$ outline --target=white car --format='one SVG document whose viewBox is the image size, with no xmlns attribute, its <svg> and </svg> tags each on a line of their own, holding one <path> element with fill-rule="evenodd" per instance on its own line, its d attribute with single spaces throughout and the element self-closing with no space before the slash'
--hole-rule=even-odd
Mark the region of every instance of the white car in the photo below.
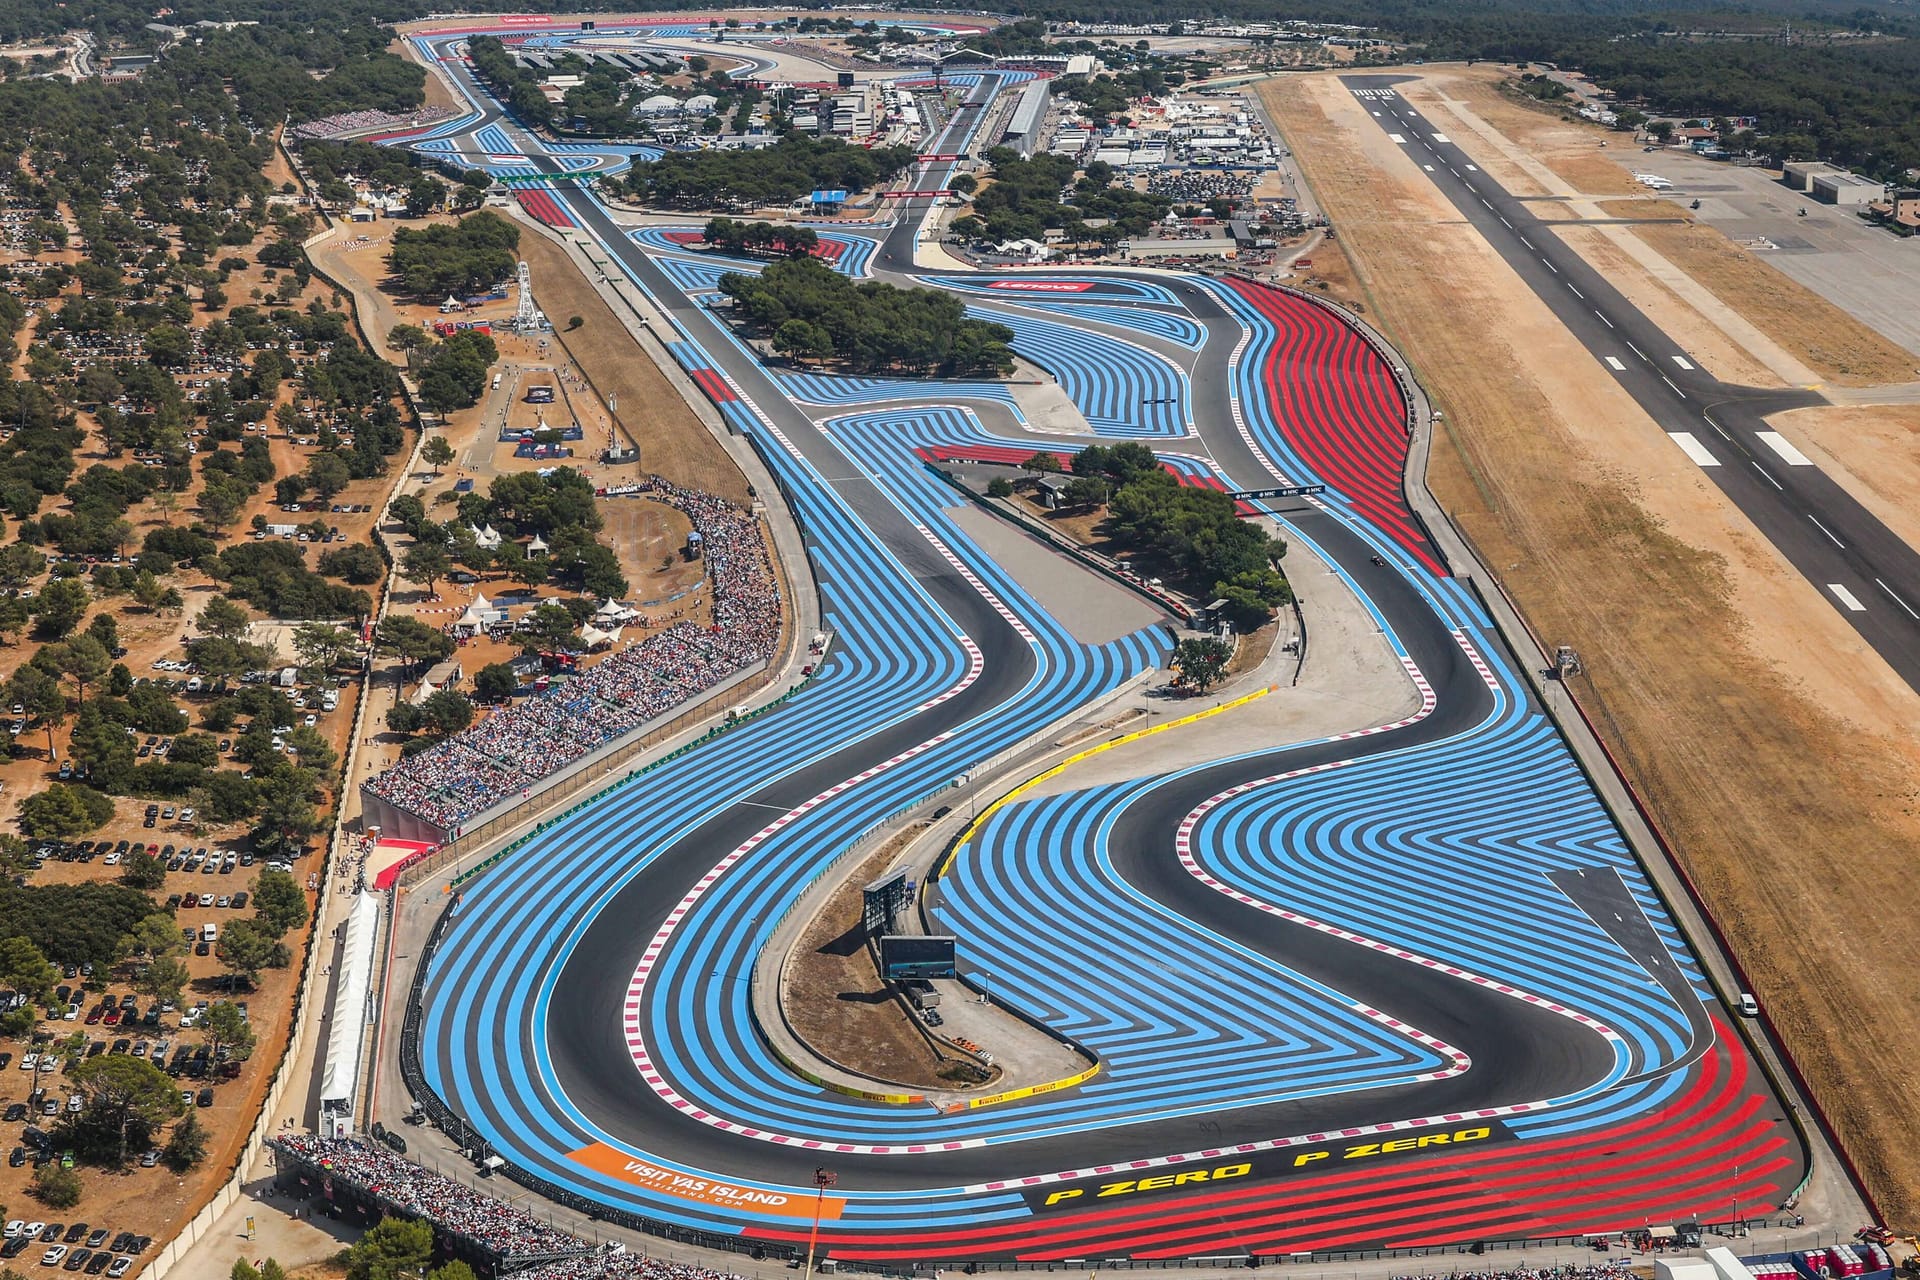
<svg viewBox="0 0 1920 1280">
<path fill-rule="evenodd" d="M 118 853 L 109 853 L 103 861 L 104 865 L 109 866 L 119 865 L 123 857 Z"/>
<path fill-rule="evenodd" d="M 119 1280 L 127 1274 L 135 1260 L 132 1255 L 120 1255 L 110 1266 L 105 1274 L 112 1280 Z"/>
<path fill-rule="evenodd" d="M 23 1220 L 11 1220 L 6 1223 L 2 1234 L 5 1239 L 13 1239 L 23 1235 L 25 1224 Z"/>
<path fill-rule="evenodd" d="M 52 1246 L 44 1252 L 40 1261 L 41 1266 L 57 1266 L 64 1260 L 69 1250 L 65 1244 L 57 1244 Z"/>
<path fill-rule="evenodd" d="M 25 1071 L 33 1071 L 38 1064 L 39 1054 L 30 1052 L 23 1055 L 20 1064 L 20 1070 Z"/>
<path fill-rule="evenodd" d="M 25 1225 L 21 1234 L 30 1239 L 39 1236 L 45 1229 L 45 1222 L 31 1221 Z"/>
<path fill-rule="evenodd" d="M 317 715 L 310 713 L 303 718 L 303 724 L 309 728 L 313 728 L 317 726 Z"/>
</svg>

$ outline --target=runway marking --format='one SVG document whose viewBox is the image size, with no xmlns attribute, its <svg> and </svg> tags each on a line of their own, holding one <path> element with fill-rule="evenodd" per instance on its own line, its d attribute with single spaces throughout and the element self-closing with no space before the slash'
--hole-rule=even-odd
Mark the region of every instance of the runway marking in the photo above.
<svg viewBox="0 0 1920 1280">
<path fill-rule="evenodd" d="M 1683 399 L 1688 398 L 1685 392 L 1680 389 L 1666 376 L 1662 374 L 1662 380 L 1672 390 Z"/>
<path fill-rule="evenodd" d="M 1827 584 L 1827 589 L 1835 595 L 1847 610 L 1855 612 L 1862 612 L 1866 610 L 1866 606 L 1842 584 Z"/>
<path fill-rule="evenodd" d="M 1428 172 L 1434 172 L 1434 166 L 1430 164 L 1423 166 L 1424 170 Z"/>
<path fill-rule="evenodd" d="M 1683 431 L 1669 431 L 1669 436 L 1693 462 L 1702 467 L 1716 467 L 1721 464 L 1691 432 Z"/>
<path fill-rule="evenodd" d="M 1480 201 L 1484 207 L 1491 211 L 1492 207 L 1489 202 L 1482 198 Z"/>
<path fill-rule="evenodd" d="M 1379 117 L 1383 114 L 1379 111 L 1376 110 L 1371 113 L 1375 117 Z"/>
<path fill-rule="evenodd" d="M 1595 314 L 1610 330 L 1615 327 L 1611 321 L 1603 313 L 1596 309 Z"/>
<path fill-rule="evenodd" d="M 1609 355 L 1604 358 L 1607 364 L 1616 371 L 1625 371 L 1626 365 L 1616 357 Z"/>
<path fill-rule="evenodd" d="M 1845 544 L 1815 516 L 1809 513 L 1809 518 L 1836 547 L 1845 550 Z"/>
<path fill-rule="evenodd" d="M 1755 469 L 1777 490 L 1783 491 L 1783 487 L 1777 479 L 1772 476 L 1769 472 L 1756 461 L 1751 463 Z"/>
<path fill-rule="evenodd" d="M 1568 282 L 1568 287 L 1576 296 L 1584 300 L 1584 295 L 1579 291 L 1577 287 L 1570 282 Z"/>
<path fill-rule="evenodd" d="M 1463 167 L 1470 172 L 1476 172 L 1478 171 L 1474 165 L 1470 164 L 1467 164 Z"/>
<path fill-rule="evenodd" d="M 1519 238 L 1524 247 L 1531 251 L 1535 248 L 1524 236 L 1520 236 Z"/>
<path fill-rule="evenodd" d="M 1683 370 L 1692 370 L 1696 367 L 1682 356 L 1676 354 L 1671 357 L 1674 362 Z"/>
<path fill-rule="evenodd" d="M 1469 182 L 1465 182 L 1463 181 L 1468 191 L 1477 194 L 1477 189 Z"/>
<path fill-rule="evenodd" d="M 1506 226 L 1510 229 L 1512 229 L 1512 224 L 1503 216 L 1497 215 L 1504 226 Z"/>
<path fill-rule="evenodd" d="M 1732 438 L 1727 431 L 1708 415 L 1703 413 L 1702 418 L 1712 429 L 1724 439 L 1731 442 Z"/>
<path fill-rule="evenodd" d="M 1559 274 L 1557 270 L 1550 261 L 1543 257 L 1540 260 L 1549 270 L 1555 274 Z"/>
<path fill-rule="evenodd" d="M 1390 140 L 1397 144 L 1405 144 L 1406 140 L 1402 135 L 1395 133 L 1389 133 Z"/>
<path fill-rule="evenodd" d="M 1810 466 L 1814 464 L 1790 442 L 1778 433 L 1773 431 L 1758 431 L 1755 435 L 1790 466 Z"/>
<path fill-rule="evenodd" d="M 1630 350 L 1640 359 L 1645 360 L 1648 358 L 1628 339 L 1627 344 Z"/>
<path fill-rule="evenodd" d="M 1440 143 L 1445 144 L 1450 142 L 1449 138 L 1443 133 L 1436 132 L 1431 135 L 1433 140 Z"/>
<path fill-rule="evenodd" d="M 1880 579 L 1876 578 L 1875 583 L 1885 594 L 1897 604 L 1913 619 L 1920 620 L 1920 613 L 1918 613 Z"/>
</svg>

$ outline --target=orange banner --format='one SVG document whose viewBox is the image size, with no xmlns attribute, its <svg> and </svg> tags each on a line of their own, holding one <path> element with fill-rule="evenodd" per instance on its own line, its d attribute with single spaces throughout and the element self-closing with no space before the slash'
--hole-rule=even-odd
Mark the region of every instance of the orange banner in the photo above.
<svg viewBox="0 0 1920 1280">
<path fill-rule="evenodd" d="M 643 1186 L 652 1191 L 716 1207 L 800 1218 L 812 1218 L 816 1199 L 802 1191 L 788 1191 L 740 1186 L 660 1167 L 599 1143 L 571 1153 L 569 1158 L 594 1170 Z M 837 1220 L 847 1202 L 843 1198 L 825 1197 L 820 1203 L 821 1220 Z"/>
</svg>

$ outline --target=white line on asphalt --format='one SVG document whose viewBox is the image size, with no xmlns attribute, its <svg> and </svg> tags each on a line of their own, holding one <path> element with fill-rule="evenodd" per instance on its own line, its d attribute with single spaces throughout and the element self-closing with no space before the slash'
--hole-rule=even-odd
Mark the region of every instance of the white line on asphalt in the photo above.
<svg viewBox="0 0 1920 1280">
<path fill-rule="evenodd" d="M 1815 516 L 1809 513 L 1809 518 L 1834 545 L 1844 550 L 1845 544 Z"/>
<path fill-rule="evenodd" d="M 1691 370 L 1695 367 L 1689 361 L 1682 356 L 1676 354 L 1671 357 L 1676 364 L 1684 370 Z"/>
<path fill-rule="evenodd" d="M 1812 461 L 1778 433 L 1773 431 L 1758 431 L 1755 435 L 1791 466 L 1813 466 Z"/>
<path fill-rule="evenodd" d="M 1466 170 L 1473 172 L 1477 172 L 1476 167 L 1470 164 L 1464 166 Z"/>
<path fill-rule="evenodd" d="M 1568 288 L 1578 297 L 1584 300 L 1584 295 L 1580 293 L 1576 286 L 1569 282 L 1568 283 Z"/>
<path fill-rule="evenodd" d="M 1373 116 L 1377 117 L 1381 116 L 1382 113 L 1376 110 L 1372 112 Z"/>
<path fill-rule="evenodd" d="M 1695 464 L 1703 468 L 1720 466 L 1719 462 L 1711 453 L 1691 432 L 1681 431 L 1669 431 L 1669 436 Z"/>
<path fill-rule="evenodd" d="M 1406 140 L 1402 135 L 1395 133 L 1389 133 L 1389 139 L 1397 144 L 1404 144 Z"/>
<path fill-rule="evenodd" d="M 1596 316 L 1602 320 L 1607 326 L 1610 329 L 1614 328 L 1612 322 L 1601 312 L 1596 309 L 1595 312 Z"/>
<path fill-rule="evenodd" d="M 1756 461 L 1751 463 L 1759 473 L 1771 484 L 1778 490 L 1783 490 L 1783 486 L 1763 467 Z"/>
<path fill-rule="evenodd" d="M 1662 380 L 1666 385 L 1683 399 L 1687 398 L 1686 393 L 1677 387 L 1670 378 L 1662 374 Z"/>
<path fill-rule="evenodd" d="M 1491 211 L 1493 207 L 1483 197 L 1480 202 L 1482 203 L 1484 207 Z"/>
<path fill-rule="evenodd" d="M 1847 610 L 1857 612 L 1865 611 L 1866 606 L 1844 586 L 1840 584 L 1828 584 L 1828 590 L 1834 594 Z"/>
<path fill-rule="evenodd" d="M 1535 247 L 1523 236 L 1519 237 L 1522 244 L 1531 251 Z"/>
<path fill-rule="evenodd" d="M 1718 434 L 1723 438 L 1731 442 L 1732 438 L 1726 430 L 1724 429 L 1708 415 L 1703 413 L 1702 416 L 1704 421 Z"/>
<path fill-rule="evenodd" d="M 1880 579 L 1876 578 L 1875 583 L 1878 587 L 1914 619 L 1920 620 L 1920 613 L 1918 613 Z"/>
<path fill-rule="evenodd" d="M 1434 171 L 1434 166 L 1430 164 L 1422 166 L 1425 170 L 1430 173 Z"/>
<path fill-rule="evenodd" d="M 1475 192 L 1477 195 L 1477 189 L 1472 186 L 1471 182 L 1467 182 L 1463 179 L 1464 184 L 1469 192 Z"/>
<path fill-rule="evenodd" d="M 1444 144 L 1446 144 L 1450 141 L 1445 134 L 1436 132 L 1431 135 L 1434 141 Z"/>
<path fill-rule="evenodd" d="M 1503 216 L 1497 215 L 1504 226 L 1506 226 L 1510 229 L 1512 229 L 1512 224 Z"/>
<path fill-rule="evenodd" d="M 1624 371 L 1626 366 L 1617 357 L 1609 355 L 1604 358 L 1607 364 L 1616 371 Z"/>
<path fill-rule="evenodd" d="M 1636 356 L 1643 360 L 1647 358 L 1629 339 L 1626 343 Z"/>
<path fill-rule="evenodd" d="M 1557 270 L 1550 261 L 1542 257 L 1541 260 L 1544 265 L 1555 274 L 1559 274 Z"/>
</svg>

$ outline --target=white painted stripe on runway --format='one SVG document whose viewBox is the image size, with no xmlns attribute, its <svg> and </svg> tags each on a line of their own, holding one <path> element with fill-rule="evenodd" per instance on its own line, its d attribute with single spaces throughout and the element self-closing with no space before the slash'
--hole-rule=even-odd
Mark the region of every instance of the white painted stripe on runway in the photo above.
<svg viewBox="0 0 1920 1280">
<path fill-rule="evenodd" d="M 1844 551 L 1845 544 L 1815 516 L 1809 513 L 1809 518 L 1834 545 Z"/>
<path fill-rule="evenodd" d="M 1372 115 L 1376 117 L 1380 117 L 1382 113 L 1376 110 L 1372 112 Z"/>
<path fill-rule="evenodd" d="M 1464 166 L 1466 170 L 1473 172 L 1477 172 L 1476 167 L 1470 164 Z"/>
<path fill-rule="evenodd" d="M 1531 251 L 1535 247 L 1523 236 L 1519 237 L 1522 244 Z"/>
<path fill-rule="evenodd" d="M 1609 319 L 1601 312 L 1596 309 L 1595 313 L 1610 330 L 1615 327 Z"/>
<path fill-rule="evenodd" d="M 1722 438 L 1731 442 L 1731 437 L 1727 431 L 1708 415 L 1703 413 L 1702 416 L 1704 421 Z"/>
<path fill-rule="evenodd" d="M 1428 172 L 1434 172 L 1434 166 L 1430 164 L 1423 166 L 1424 170 Z"/>
<path fill-rule="evenodd" d="M 1431 135 L 1434 141 L 1444 144 L 1450 143 L 1450 139 L 1443 133 L 1436 132 Z"/>
<path fill-rule="evenodd" d="M 1636 356 L 1643 360 L 1647 358 L 1630 340 L 1626 343 Z"/>
<path fill-rule="evenodd" d="M 1662 380 L 1673 391 L 1683 399 L 1687 399 L 1686 393 L 1675 385 L 1670 378 L 1662 374 Z"/>
<path fill-rule="evenodd" d="M 1671 358 L 1678 366 L 1684 370 L 1691 370 L 1695 367 L 1685 357 L 1675 354 Z"/>
<path fill-rule="evenodd" d="M 1915 620 L 1920 620 L 1920 613 L 1918 613 L 1880 579 L 1876 578 L 1875 583 L 1881 590 Z"/>
<path fill-rule="evenodd" d="M 1756 461 L 1751 463 L 1759 473 L 1777 490 L 1783 491 L 1783 486 L 1763 467 Z"/>
<path fill-rule="evenodd" d="M 1406 140 L 1402 135 L 1395 133 L 1389 133 L 1390 140 L 1397 144 L 1404 144 Z"/>
<path fill-rule="evenodd" d="M 1624 371 L 1626 367 L 1623 362 L 1616 357 L 1610 355 L 1604 357 L 1607 364 L 1616 371 Z"/>
<path fill-rule="evenodd" d="M 1543 257 L 1541 260 L 1543 264 L 1547 266 L 1548 269 L 1555 274 L 1559 274 L 1557 270 L 1552 263 Z"/>
<path fill-rule="evenodd" d="M 1575 295 L 1575 296 L 1584 300 L 1584 295 L 1570 282 L 1568 282 L 1568 287 Z"/>
<path fill-rule="evenodd" d="M 1504 226 L 1506 226 L 1510 229 L 1512 229 L 1512 224 L 1503 216 L 1497 215 Z"/>
<path fill-rule="evenodd" d="M 1702 467 L 1715 467 L 1721 464 L 1710 452 L 1690 431 L 1670 431 L 1669 436 L 1693 462 Z"/>
<path fill-rule="evenodd" d="M 1791 466 L 1812 466 L 1813 462 L 1781 435 L 1773 431 L 1758 431 L 1755 435 Z"/>
<path fill-rule="evenodd" d="M 1865 611 L 1866 606 L 1842 584 L 1828 584 L 1828 590 L 1834 594 L 1845 608 L 1850 611 L 1859 612 Z"/>
</svg>

